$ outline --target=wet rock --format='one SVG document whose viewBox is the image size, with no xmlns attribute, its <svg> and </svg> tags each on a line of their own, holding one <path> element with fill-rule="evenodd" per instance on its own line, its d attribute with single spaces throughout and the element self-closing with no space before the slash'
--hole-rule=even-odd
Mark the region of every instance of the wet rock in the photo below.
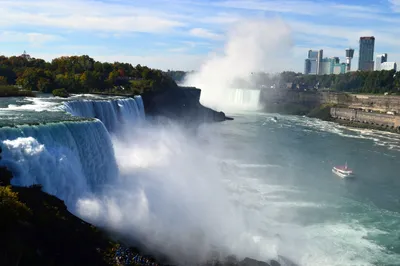
<svg viewBox="0 0 400 266">
<path fill-rule="evenodd" d="M 271 260 L 270 263 L 271 266 L 280 266 L 282 265 L 278 262 L 274 260 Z"/>
<path fill-rule="evenodd" d="M 204 123 L 222 122 L 226 120 L 233 120 L 233 118 L 226 117 L 225 113 L 216 111 L 201 105 L 199 101 L 200 99 L 201 90 L 194 88 L 171 88 L 171 89 L 152 91 L 148 91 L 142 94 L 142 97 L 146 115 L 153 117 L 162 116 L 178 122 L 182 122 L 186 125 L 196 125 Z"/>
<path fill-rule="evenodd" d="M 259 261 L 249 258 L 245 258 L 245 259 L 238 264 L 238 265 L 243 266 L 269 266 L 271 265 L 265 262 Z"/>
</svg>

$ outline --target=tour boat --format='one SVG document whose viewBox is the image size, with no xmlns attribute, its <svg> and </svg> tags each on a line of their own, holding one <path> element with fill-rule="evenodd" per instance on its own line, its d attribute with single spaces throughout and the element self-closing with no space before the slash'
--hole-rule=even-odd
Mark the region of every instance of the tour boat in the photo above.
<svg viewBox="0 0 400 266">
<path fill-rule="evenodd" d="M 346 162 L 345 166 L 334 166 L 332 170 L 332 172 L 341 177 L 342 178 L 353 177 L 354 175 L 352 170 L 348 168 L 347 164 Z"/>
</svg>

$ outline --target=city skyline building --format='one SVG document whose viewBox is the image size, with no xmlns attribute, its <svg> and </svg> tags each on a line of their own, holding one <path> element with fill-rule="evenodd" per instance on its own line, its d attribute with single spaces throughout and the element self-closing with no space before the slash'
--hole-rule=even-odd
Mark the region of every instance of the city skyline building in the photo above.
<svg viewBox="0 0 400 266">
<path fill-rule="evenodd" d="M 324 58 L 321 60 L 321 64 L 320 75 L 340 74 L 342 74 L 346 73 L 346 69 L 347 65 L 346 63 L 340 63 L 340 61 L 339 57 L 333 57 L 329 58 Z"/>
<path fill-rule="evenodd" d="M 374 36 L 369 36 L 367 37 L 360 37 L 359 44 L 359 53 L 358 70 L 363 71 L 373 71 L 374 69 L 374 63 L 373 59 L 374 59 L 375 38 Z"/>
<path fill-rule="evenodd" d="M 323 55 L 323 50 L 309 50 L 307 59 L 305 59 L 304 70 L 304 74 L 312 74 L 317 75 L 321 72 L 320 71 L 321 66 L 320 66 Z"/>
<path fill-rule="evenodd" d="M 307 59 L 305 59 L 304 73 L 307 74 L 319 75 L 332 74 L 339 74 L 346 73 L 351 71 L 351 62 L 354 57 L 355 48 L 346 48 L 345 53 L 346 63 L 341 63 L 339 57 L 329 57 L 323 58 L 323 50 L 308 50 Z M 377 54 L 374 58 L 375 48 L 375 36 L 361 36 L 359 39 L 359 45 L 358 70 L 361 71 L 397 70 L 397 62 L 388 62 L 388 53 Z"/>
<path fill-rule="evenodd" d="M 387 62 L 387 53 L 386 53 L 376 56 L 375 69 L 376 70 L 378 71 L 381 70 L 381 64 Z"/>
<path fill-rule="evenodd" d="M 351 70 L 351 60 L 353 59 L 354 55 L 354 49 L 350 48 L 349 48 L 345 50 L 346 54 L 346 72 L 350 72 Z"/>
<path fill-rule="evenodd" d="M 393 70 L 397 71 L 397 66 L 396 62 L 385 62 L 381 63 L 381 69 L 379 70 Z"/>
</svg>

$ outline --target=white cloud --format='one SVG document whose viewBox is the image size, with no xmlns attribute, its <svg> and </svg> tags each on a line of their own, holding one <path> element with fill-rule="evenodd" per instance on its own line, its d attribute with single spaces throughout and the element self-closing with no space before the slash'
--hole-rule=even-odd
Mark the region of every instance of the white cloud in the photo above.
<svg viewBox="0 0 400 266">
<path fill-rule="evenodd" d="M 49 34 L 46 34 L 34 32 L 27 33 L 14 31 L 4 31 L 0 32 L 0 42 L 3 43 L 28 43 L 32 46 L 40 46 L 44 44 L 49 42 L 63 40 L 61 36 Z"/>
<path fill-rule="evenodd" d="M 18 25 L 27 26 L 40 26 L 78 30 L 90 30 L 116 32 L 165 32 L 171 30 L 176 27 L 181 27 L 183 23 L 164 12 L 156 11 L 151 9 L 132 7 L 128 5 L 115 2 L 110 2 L 73 0 L 69 1 L 63 0 L 45 0 L 33 1 L 23 0 L 21 1 L 2 1 L 2 10 L 0 18 L 0 27 L 14 26 Z"/>
<path fill-rule="evenodd" d="M 321 6 L 317 5 L 313 2 L 303 1 L 271 1 L 249 0 L 227 0 L 229 1 L 219 2 L 215 3 L 216 6 L 226 7 L 231 8 L 240 9 L 259 10 L 275 12 L 290 13 L 294 13 L 308 15 L 312 15 L 316 11 L 322 11 Z"/>
<path fill-rule="evenodd" d="M 190 35 L 191 35 L 195 37 L 209 39 L 216 40 L 221 39 L 221 37 L 220 35 L 206 29 L 202 28 L 194 28 L 189 31 Z"/>
<path fill-rule="evenodd" d="M 132 0 L 129 4 L 121 0 L 33 0 L 1 0 L 0 19 L 0 45 L 3 51 L 11 52 L 13 48 L 1 43 L 22 42 L 32 47 L 39 46 L 45 47 L 47 43 L 60 40 L 61 36 L 65 36 L 63 45 L 49 47 L 49 53 L 100 55 L 122 58 L 138 59 L 164 69 L 180 66 L 187 70 L 199 67 L 191 63 L 206 56 L 207 51 L 217 52 L 223 48 L 219 41 L 224 39 L 226 33 L 235 23 L 252 18 L 264 19 L 272 14 L 283 17 L 293 30 L 295 45 L 293 53 L 293 67 L 301 71 L 303 67 L 303 61 L 308 49 L 323 49 L 326 56 L 342 56 L 349 45 L 357 50 L 359 37 L 363 35 L 374 35 L 376 39 L 376 52 L 388 52 L 391 59 L 400 46 L 400 41 L 396 38 L 400 33 L 400 18 L 389 12 L 389 6 L 400 11 L 400 0 L 388 0 L 386 4 L 356 5 L 335 3 L 335 0 L 328 1 L 294 0 L 228 0 L 214 1 L 186 0 L 158 0 L 136 1 Z M 121 50 L 130 55 L 129 45 L 136 53 L 157 54 L 153 56 L 123 57 Z M 77 32 L 89 32 L 93 38 L 84 40 Z M 31 33 L 18 32 L 14 30 L 22 27 L 28 31 L 33 28 Z M 139 32 L 153 33 L 143 38 Z M 176 56 L 190 62 L 177 62 Z M 193 52 L 204 54 L 202 55 L 189 55 Z M 328 14 L 330 20 L 336 23 L 328 24 Z M 113 42 L 105 42 L 107 38 L 113 39 Z M 169 68 L 165 61 L 171 59 Z M 155 63 L 156 58 L 160 60 L 159 64 Z M 173 53 L 173 55 L 159 55 Z"/>
<path fill-rule="evenodd" d="M 400 12 L 400 0 L 388 0 L 391 5 L 393 10 L 396 12 Z"/>
<path fill-rule="evenodd" d="M 257 0 L 228 0 L 226 1 L 214 3 L 214 5 L 224 7 L 236 9 L 258 10 L 281 13 L 290 13 L 303 15 L 318 16 L 322 14 L 335 14 L 339 16 L 343 14 L 352 16 L 351 15 L 359 13 L 379 13 L 379 9 L 374 8 L 366 6 L 338 4 L 334 2 L 319 2 L 303 0 L 285 0 L 273 1 L 269 0 L 265 1 Z M 342 13 L 337 13 L 340 11 L 352 11 L 352 13 L 348 12 Z M 391 0 L 394 1 L 399 1 L 397 0 Z"/>
</svg>

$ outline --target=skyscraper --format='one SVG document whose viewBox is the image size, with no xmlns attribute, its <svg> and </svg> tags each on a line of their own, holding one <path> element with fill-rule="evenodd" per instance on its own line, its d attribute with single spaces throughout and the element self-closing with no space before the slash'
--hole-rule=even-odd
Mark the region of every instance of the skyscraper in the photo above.
<svg viewBox="0 0 400 266">
<path fill-rule="evenodd" d="M 308 52 L 308 57 L 306 60 L 305 58 L 304 74 L 311 74 L 318 75 L 320 71 L 320 65 L 322 58 L 323 54 L 323 50 L 316 51 L 310 50 Z"/>
<path fill-rule="evenodd" d="M 387 53 L 379 55 L 376 58 L 375 66 L 375 70 L 380 70 L 382 69 L 381 66 L 382 63 L 387 62 Z"/>
<path fill-rule="evenodd" d="M 374 51 L 375 37 L 371 36 L 369 37 L 360 37 L 359 44 L 359 57 L 358 70 L 363 71 L 373 71 L 374 67 L 374 60 L 373 62 Z"/>
<path fill-rule="evenodd" d="M 351 61 L 354 55 L 354 49 L 350 48 L 349 48 L 345 50 L 346 52 L 346 72 L 350 72 L 351 70 Z"/>
</svg>

